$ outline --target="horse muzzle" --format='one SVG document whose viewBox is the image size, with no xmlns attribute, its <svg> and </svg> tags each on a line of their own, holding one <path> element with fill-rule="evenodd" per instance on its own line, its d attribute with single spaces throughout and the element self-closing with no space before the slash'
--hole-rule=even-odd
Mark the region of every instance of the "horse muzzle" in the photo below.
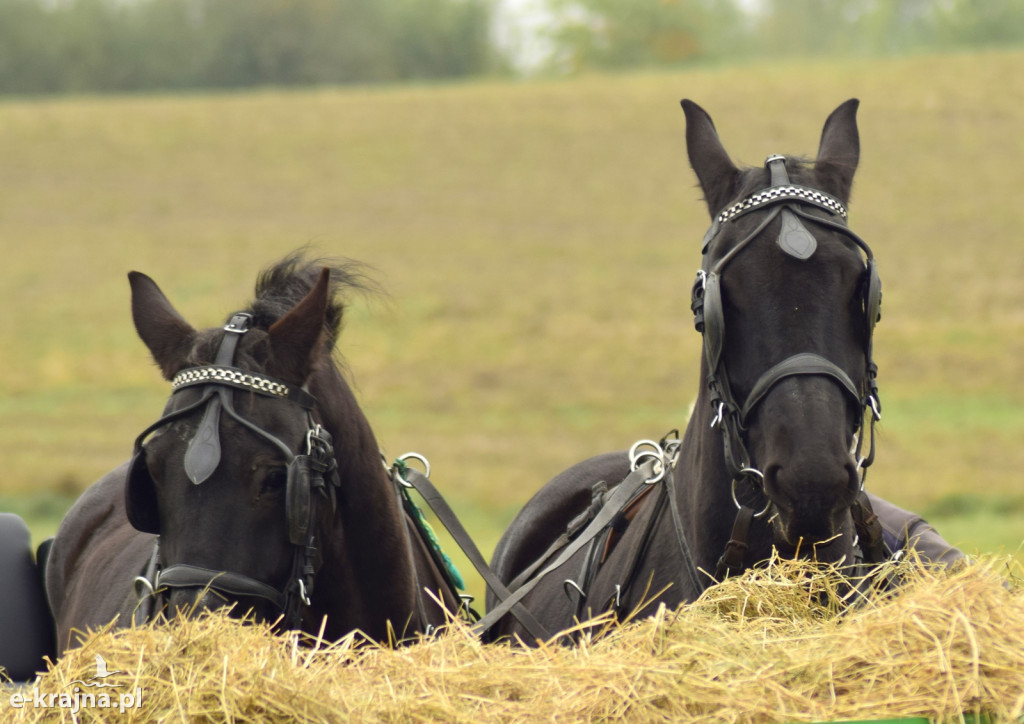
<svg viewBox="0 0 1024 724">
<path fill-rule="evenodd" d="M 854 502 L 860 486 L 860 480 L 856 464 L 851 459 L 840 466 L 833 466 L 828 474 L 821 474 L 822 469 L 818 468 L 817 475 L 799 475 L 778 465 L 765 466 L 764 491 L 772 501 L 775 514 L 772 519 L 777 546 L 787 547 L 803 556 L 814 556 L 816 551 L 823 552 L 827 549 L 848 547 L 839 544 L 843 533 L 848 529 L 849 509 Z"/>
</svg>

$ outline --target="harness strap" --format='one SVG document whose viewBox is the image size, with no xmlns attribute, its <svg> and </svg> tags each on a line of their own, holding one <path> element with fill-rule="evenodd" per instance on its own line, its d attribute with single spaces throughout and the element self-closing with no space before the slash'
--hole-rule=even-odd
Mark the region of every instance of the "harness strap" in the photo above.
<svg viewBox="0 0 1024 724">
<path fill-rule="evenodd" d="M 208 587 L 212 590 L 235 596 L 257 597 L 268 601 L 283 611 L 286 603 L 286 594 L 267 584 L 240 574 L 228 571 L 218 571 L 188 564 L 174 564 L 158 572 L 156 579 L 156 588 L 181 588 Z"/>
<path fill-rule="evenodd" d="M 667 477 L 664 483 L 667 491 L 668 503 L 672 518 L 677 543 L 680 549 L 685 571 L 693 586 L 693 590 L 701 591 L 706 587 L 694 563 L 694 557 L 685 538 L 679 505 L 677 501 L 677 492 L 675 488 L 674 469 L 670 468 Z"/>
<path fill-rule="evenodd" d="M 773 366 L 759 378 L 750 392 L 740 412 L 740 420 L 744 422 L 751 411 L 776 383 L 789 376 L 804 375 L 825 375 L 833 378 L 849 393 L 858 404 L 862 403 L 861 397 L 854 383 L 847 373 L 831 361 L 815 353 L 804 352 L 794 355 Z"/>
<path fill-rule="evenodd" d="M 862 490 L 851 508 L 851 513 L 855 527 L 866 561 L 870 563 L 880 563 L 889 559 L 892 555 L 884 538 L 884 532 L 878 516 L 874 513 L 869 497 L 866 492 Z"/>
<path fill-rule="evenodd" d="M 731 575 L 737 575 L 743 571 L 743 559 L 748 547 L 748 540 L 750 527 L 753 520 L 755 511 L 747 506 L 740 506 L 734 523 L 730 540 L 726 545 L 722 555 L 717 563 L 715 577 L 719 581 L 723 581 Z"/>
<path fill-rule="evenodd" d="M 407 468 L 402 475 L 403 480 L 415 489 L 438 518 L 491 590 L 504 603 L 513 596 L 487 564 L 484 558 L 464 527 L 436 487 L 427 476 L 414 468 Z M 550 633 L 526 608 L 515 601 L 506 608 L 506 612 L 510 611 L 535 638 L 545 640 L 550 639 Z M 474 630 L 479 634 L 486 632 L 498 618 L 484 626 L 480 626 L 486 617 L 474 626 Z"/>
<path fill-rule="evenodd" d="M 479 634 L 486 632 L 517 604 L 542 580 L 550 573 L 560 567 L 603 530 L 622 507 L 652 477 L 654 462 L 649 460 L 642 464 L 621 482 L 609 496 L 606 504 L 578 538 L 565 547 L 555 560 L 536 576 L 513 592 L 476 624 L 474 630 Z"/>
<path fill-rule="evenodd" d="M 614 611 L 618 617 L 622 615 L 624 594 L 630 590 L 635 582 L 640 569 L 639 562 L 648 550 L 657 524 L 669 500 L 668 487 L 663 487 L 652 502 L 646 493 L 641 493 L 643 503 L 639 510 L 635 510 L 629 525 L 642 526 L 642 534 L 634 537 L 631 547 L 623 553 L 627 574 L 622 585 L 615 585 L 615 593 L 605 605 L 606 609 Z"/>
</svg>

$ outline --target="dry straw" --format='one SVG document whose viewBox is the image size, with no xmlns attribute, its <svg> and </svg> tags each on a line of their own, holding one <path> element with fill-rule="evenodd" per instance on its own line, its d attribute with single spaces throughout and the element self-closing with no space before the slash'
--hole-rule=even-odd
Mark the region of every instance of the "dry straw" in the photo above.
<svg viewBox="0 0 1024 724">
<path fill-rule="evenodd" d="M 687 721 L 784 722 L 917 717 L 959 722 L 962 714 L 984 713 L 993 721 L 1020 721 L 1024 715 L 1024 586 L 1019 565 L 1010 559 L 988 558 L 952 571 L 930 569 L 911 562 L 892 565 L 883 574 L 903 581 L 897 594 L 872 593 L 854 605 L 835 572 L 781 560 L 709 589 L 697 603 L 622 626 L 604 622 L 578 629 L 576 647 L 551 643 L 532 649 L 478 643 L 466 628 L 456 627 L 443 636 L 396 648 L 361 644 L 355 635 L 336 643 L 275 636 L 263 625 L 244 625 L 220 615 L 159 627 L 97 632 L 33 684 L 41 693 L 66 691 L 73 681 L 95 674 L 95 656 L 100 653 L 125 689 L 142 691 L 141 705 L 122 716 L 84 707 L 76 716 L 81 721 L 308 721 L 446 721 Z M 50 716 L 73 720 L 70 711 L 32 708 L 30 685 L 24 708 L 14 709 L 0 700 L 2 721 L 36 721 Z"/>
</svg>

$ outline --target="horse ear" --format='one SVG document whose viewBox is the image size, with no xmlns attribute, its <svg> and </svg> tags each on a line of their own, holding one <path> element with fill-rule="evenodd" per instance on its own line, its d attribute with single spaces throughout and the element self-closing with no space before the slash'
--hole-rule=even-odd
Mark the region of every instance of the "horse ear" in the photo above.
<svg viewBox="0 0 1024 724">
<path fill-rule="evenodd" d="M 686 138 L 689 161 L 697 176 L 712 217 L 726 205 L 737 193 L 740 175 L 740 171 L 731 161 L 720 140 L 712 120 L 707 112 L 691 100 L 685 99 L 680 101 L 686 117 Z"/>
<path fill-rule="evenodd" d="M 197 332 L 174 308 L 154 281 L 143 273 L 132 271 L 128 275 L 132 293 L 131 305 L 133 319 L 138 335 L 146 345 L 165 378 L 169 380 L 186 364 L 187 356 Z"/>
<path fill-rule="evenodd" d="M 853 177 L 859 162 L 859 134 L 856 121 L 856 115 L 859 105 L 859 99 L 850 99 L 842 104 L 831 113 L 824 125 L 815 166 L 819 179 L 819 184 L 827 191 L 844 201 L 848 201 L 852 189 Z"/>
<path fill-rule="evenodd" d="M 290 311 L 270 327 L 268 331 L 274 374 L 288 381 L 304 382 L 311 372 L 314 353 L 323 333 L 326 313 L 330 294 L 330 268 L 324 268 L 310 292 Z"/>
</svg>

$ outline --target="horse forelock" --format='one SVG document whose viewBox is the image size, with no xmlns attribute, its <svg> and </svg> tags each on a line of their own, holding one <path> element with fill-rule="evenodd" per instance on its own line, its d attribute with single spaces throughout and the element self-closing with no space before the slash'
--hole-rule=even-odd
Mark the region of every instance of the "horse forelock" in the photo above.
<svg viewBox="0 0 1024 724">
<path fill-rule="evenodd" d="M 328 349 L 333 349 L 340 332 L 346 307 L 352 294 L 371 294 L 377 291 L 376 285 L 367 275 L 365 266 L 353 260 L 321 258 L 308 258 L 301 252 L 295 252 L 260 273 L 255 286 L 255 297 L 248 311 L 253 314 L 253 328 L 266 330 L 290 311 L 312 290 L 322 270 L 326 267 L 331 271 L 329 298 L 324 323 L 324 332 L 329 342 Z"/>
<path fill-rule="evenodd" d="M 769 168 L 762 166 L 743 168 L 737 196 L 738 199 L 745 198 L 769 186 L 771 181 Z M 814 162 L 807 158 L 796 156 L 786 156 L 786 168 L 791 183 L 815 188 L 817 184 Z"/>
</svg>

